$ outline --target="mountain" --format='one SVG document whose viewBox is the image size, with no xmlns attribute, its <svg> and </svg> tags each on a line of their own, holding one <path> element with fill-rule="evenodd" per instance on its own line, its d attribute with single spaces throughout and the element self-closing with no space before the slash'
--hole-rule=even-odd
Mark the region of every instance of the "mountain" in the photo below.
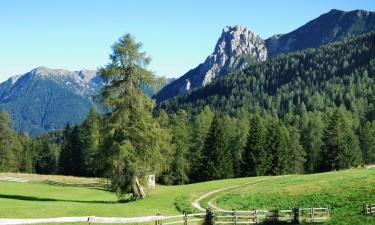
<svg viewBox="0 0 375 225">
<path fill-rule="evenodd" d="M 268 59 L 284 53 L 292 52 L 309 48 L 316 48 L 320 46 L 333 41 L 340 40 L 351 35 L 356 35 L 366 33 L 375 29 L 375 13 L 362 10 L 357 10 L 348 12 L 337 10 L 331 10 L 297 29 L 289 33 L 281 35 L 276 35 L 264 40 L 246 28 L 240 26 L 228 27 L 224 28 L 223 32 L 216 45 L 214 52 L 204 62 L 188 72 L 178 79 L 162 89 L 155 97 L 158 103 L 170 98 L 183 94 L 199 87 L 205 86 L 214 80 L 232 71 L 240 70 L 256 62 L 262 62 Z"/>
<path fill-rule="evenodd" d="M 44 67 L 38 67 L 23 75 L 11 77 L 6 81 L 0 84 L 0 110 L 4 110 L 10 113 L 13 121 L 14 126 L 17 132 L 25 131 L 32 135 L 36 135 L 49 130 L 60 129 L 68 123 L 73 124 L 79 124 L 85 119 L 91 107 L 95 105 L 93 100 L 93 96 L 98 95 L 103 84 L 98 72 L 94 70 L 71 71 L 59 69 L 51 69 Z M 144 87 L 145 94 L 149 96 L 153 95 L 167 84 L 173 81 L 173 78 L 169 78 L 154 76 L 152 84 Z"/>
<path fill-rule="evenodd" d="M 194 114 L 199 113 L 207 104 L 212 109 L 223 114 L 235 115 L 242 109 L 251 112 L 264 112 L 284 118 L 288 113 L 297 114 L 308 111 L 322 111 L 342 105 L 360 118 L 375 115 L 375 32 L 348 38 L 341 41 L 333 42 L 316 49 L 308 49 L 274 58 L 263 63 L 251 66 L 242 71 L 238 71 L 221 77 L 210 85 L 203 87 L 184 95 L 164 101 L 159 105 L 159 109 L 163 109 L 170 113 L 183 109 Z"/>
<path fill-rule="evenodd" d="M 23 75 L 13 77 L 0 84 L 0 110 L 8 111 L 11 115 L 15 128 L 18 132 L 23 131 L 28 131 L 32 136 L 45 131 L 62 128 L 67 123 L 76 124 L 82 122 L 86 117 L 90 108 L 93 106 L 92 96 L 100 92 L 101 80 L 96 71 L 88 70 L 72 71 L 57 69 L 51 69 L 44 67 L 38 67 Z"/>
<path fill-rule="evenodd" d="M 369 32 L 375 29 L 375 12 L 371 12 L 362 10 L 356 10 L 347 12 L 335 9 L 330 11 L 309 22 L 297 29 L 289 33 L 281 35 L 275 35 L 272 37 L 265 40 L 269 57 L 281 54 L 300 50 L 308 48 L 315 48 L 327 43 L 338 40 L 340 40 L 351 35 L 356 35 Z"/>
<path fill-rule="evenodd" d="M 181 77 L 165 87 L 155 96 L 158 102 L 194 89 L 198 87 L 205 86 L 212 82 L 215 79 L 233 70 L 239 70 L 254 62 L 265 61 L 267 56 L 267 52 L 265 42 L 260 37 L 244 27 L 238 26 L 229 26 L 224 28 L 220 38 L 218 40 L 213 53 L 205 59 L 206 60 L 195 68 L 189 71 Z"/>
</svg>

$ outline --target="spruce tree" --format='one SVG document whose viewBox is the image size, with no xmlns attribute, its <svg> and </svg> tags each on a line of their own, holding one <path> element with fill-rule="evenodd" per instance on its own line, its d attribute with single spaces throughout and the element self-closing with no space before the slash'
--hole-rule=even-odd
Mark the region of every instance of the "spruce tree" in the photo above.
<svg viewBox="0 0 375 225">
<path fill-rule="evenodd" d="M 289 171 L 287 172 L 294 173 L 303 173 L 304 171 L 304 164 L 306 161 L 306 153 L 302 146 L 300 142 L 300 134 L 299 130 L 295 127 L 289 127 L 289 139 L 288 143 L 289 155 Z"/>
<path fill-rule="evenodd" d="M 363 127 L 360 132 L 360 146 L 361 146 L 363 162 L 366 164 L 371 164 L 375 163 L 375 120 L 371 122 L 367 121 Z"/>
<path fill-rule="evenodd" d="M 269 163 L 268 159 L 269 157 L 267 153 L 265 144 L 266 142 L 266 130 L 264 126 L 263 122 L 259 116 L 255 115 L 250 121 L 250 126 L 247 139 L 247 142 L 243 152 L 242 161 L 243 159 L 242 168 L 242 176 L 256 176 L 265 175 L 269 167 Z"/>
<path fill-rule="evenodd" d="M 289 163 L 288 162 L 289 153 L 287 147 L 287 134 L 288 136 L 287 130 L 278 120 L 274 119 L 270 119 L 267 121 L 266 146 L 269 155 L 271 155 L 270 159 L 268 159 L 269 165 L 267 173 L 273 175 L 279 175 L 287 173 Z"/>
<path fill-rule="evenodd" d="M 190 170 L 189 177 L 192 182 L 196 182 L 200 180 L 201 173 L 200 169 L 202 168 L 202 162 L 201 158 L 203 153 L 204 143 L 210 128 L 214 114 L 208 106 L 203 108 L 203 110 L 195 117 L 193 123 L 190 125 L 192 126 L 190 150 L 189 158 Z"/>
<path fill-rule="evenodd" d="M 22 147 L 16 134 L 13 130 L 11 124 L 10 117 L 8 113 L 4 111 L 0 111 L 0 171 L 18 171 L 19 167 L 19 160 L 21 155 Z"/>
<path fill-rule="evenodd" d="M 203 150 L 201 168 L 201 179 L 204 181 L 229 178 L 233 176 L 233 165 L 232 156 L 231 152 L 227 150 L 227 144 L 224 133 L 223 128 L 222 122 L 217 114 L 215 114 L 207 137 L 205 141 Z"/>
<path fill-rule="evenodd" d="M 81 130 L 81 135 L 82 149 L 84 165 L 84 172 L 86 176 L 98 176 L 103 169 L 101 163 L 99 152 L 100 142 L 100 116 L 94 107 L 90 111 L 88 116 L 82 125 Z"/>
<path fill-rule="evenodd" d="M 179 110 L 176 115 L 172 115 L 171 121 L 172 131 L 172 142 L 175 146 L 175 153 L 173 157 L 171 168 L 171 174 L 173 178 L 175 184 L 183 184 L 189 182 L 189 164 L 188 159 L 190 140 L 191 135 L 189 129 L 189 121 L 188 114 L 183 110 Z"/>
<path fill-rule="evenodd" d="M 68 123 L 64 128 L 62 136 L 61 150 L 59 156 L 58 165 L 59 169 L 59 173 L 65 175 L 72 175 L 73 173 L 72 169 L 73 167 L 73 158 L 72 154 L 71 137 L 72 129 Z"/>
<path fill-rule="evenodd" d="M 349 124 L 346 120 L 344 113 L 344 109 L 340 107 L 333 112 L 329 119 L 327 126 L 324 131 L 323 135 L 323 139 L 322 156 L 320 164 L 320 170 L 325 171 L 336 170 L 348 168 L 358 165 L 362 160 L 361 153 L 359 149 L 359 144 L 358 140 Z"/>
<path fill-rule="evenodd" d="M 34 159 L 33 150 L 33 141 L 29 136 L 27 133 L 23 132 L 19 135 L 19 140 L 22 146 L 22 150 L 21 154 L 20 161 L 19 171 L 27 173 L 33 173 L 34 171 L 34 166 L 33 157 Z"/>
</svg>

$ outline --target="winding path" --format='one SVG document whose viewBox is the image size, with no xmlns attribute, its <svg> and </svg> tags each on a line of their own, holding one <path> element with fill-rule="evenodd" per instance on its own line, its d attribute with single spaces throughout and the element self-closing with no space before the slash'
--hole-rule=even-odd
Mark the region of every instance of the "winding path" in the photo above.
<svg viewBox="0 0 375 225">
<path fill-rule="evenodd" d="M 254 185 L 254 184 L 272 179 L 275 179 L 273 178 L 263 178 L 265 179 L 260 179 L 255 181 L 249 182 L 243 184 L 232 186 L 214 190 L 203 194 L 197 198 L 192 202 L 192 206 L 197 209 L 201 211 L 205 211 L 205 210 L 200 204 L 201 201 L 216 193 L 228 190 L 250 185 Z M 209 201 L 208 204 L 211 207 L 216 210 L 223 210 Z"/>
</svg>

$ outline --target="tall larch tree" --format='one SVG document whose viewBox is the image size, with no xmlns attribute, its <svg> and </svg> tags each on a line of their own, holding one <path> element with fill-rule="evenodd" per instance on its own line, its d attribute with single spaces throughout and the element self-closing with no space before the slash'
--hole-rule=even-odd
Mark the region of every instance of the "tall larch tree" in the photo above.
<svg viewBox="0 0 375 225">
<path fill-rule="evenodd" d="M 100 74 L 105 84 L 101 96 L 102 103 L 107 109 L 106 123 L 104 128 L 105 134 L 104 147 L 107 156 L 109 168 L 108 174 L 112 181 L 112 188 L 117 192 L 119 197 L 132 191 L 132 185 L 135 175 L 149 171 L 158 173 L 165 168 L 164 152 L 169 152 L 158 139 L 158 133 L 161 132 L 160 126 L 153 119 L 152 112 L 154 105 L 154 101 L 146 96 L 142 89 L 145 85 L 150 84 L 152 80 L 152 73 L 146 69 L 150 59 L 145 52 L 141 52 L 142 44 L 135 41 L 134 37 L 130 34 L 124 34 L 112 47 L 112 52 L 110 55 L 110 62 L 104 67 L 100 68 Z"/>
</svg>

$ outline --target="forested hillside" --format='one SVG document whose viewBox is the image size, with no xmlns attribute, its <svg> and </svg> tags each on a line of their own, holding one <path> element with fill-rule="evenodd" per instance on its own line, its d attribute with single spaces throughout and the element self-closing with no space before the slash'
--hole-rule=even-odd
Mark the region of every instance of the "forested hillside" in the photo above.
<svg viewBox="0 0 375 225">
<path fill-rule="evenodd" d="M 248 68 L 240 72 L 236 72 L 222 78 L 208 86 L 162 103 L 159 107 L 169 112 L 175 112 L 180 109 L 184 109 L 195 114 L 207 105 L 219 113 L 234 115 L 241 107 L 250 112 L 266 112 L 276 116 L 283 117 L 288 113 L 299 113 L 303 110 L 312 111 L 324 111 L 328 108 L 335 107 L 342 105 L 357 116 L 362 116 L 369 111 L 374 100 L 375 82 L 375 32 L 330 44 L 317 49 L 310 49 L 286 55 Z"/>
</svg>

